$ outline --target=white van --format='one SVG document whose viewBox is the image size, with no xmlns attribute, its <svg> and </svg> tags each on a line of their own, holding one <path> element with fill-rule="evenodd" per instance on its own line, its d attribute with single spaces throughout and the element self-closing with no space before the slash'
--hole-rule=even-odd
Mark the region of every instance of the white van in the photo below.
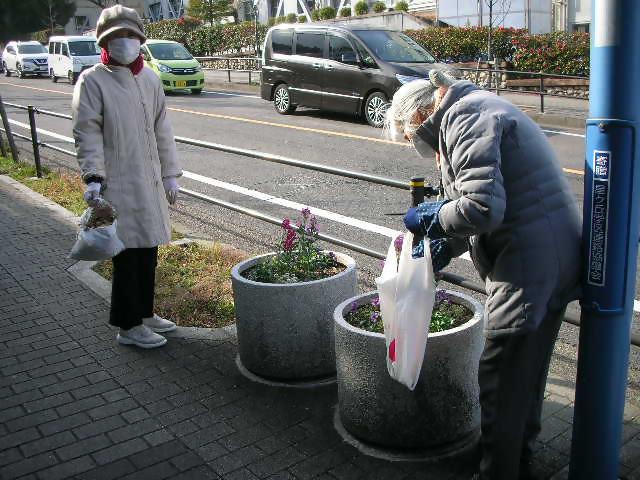
<svg viewBox="0 0 640 480">
<path fill-rule="evenodd" d="M 54 83 L 60 78 L 66 78 L 71 84 L 75 84 L 80 73 L 84 70 L 100 62 L 100 48 L 95 37 L 85 36 L 53 36 L 49 38 L 48 53 L 49 74 Z"/>
</svg>

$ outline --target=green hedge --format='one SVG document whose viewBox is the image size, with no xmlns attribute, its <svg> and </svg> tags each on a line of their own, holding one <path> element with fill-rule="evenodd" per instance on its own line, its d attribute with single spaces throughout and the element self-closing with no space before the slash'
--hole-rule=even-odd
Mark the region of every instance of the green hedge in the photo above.
<svg viewBox="0 0 640 480">
<path fill-rule="evenodd" d="M 327 6 L 320 9 L 320 18 L 323 20 L 327 20 L 332 19 L 336 17 L 336 9 L 330 6 Z"/>
<path fill-rule="evenodd" d="M 381 13 L 385 11 L 386 9 L 386 5 L 384 2 L 380 1 L 376 1 L 373 5 L 373 11 L 376 13 Z"/>
<path fill-rule="evenodd" d="M 368 3 L 365 1 L 360 1 L 356 2 L 354 9 L 356 15 L 363 15 L 368 13 L 369 9 Z"/>
<path fill-rule="evenodd" d="M 524 29 L 498 28 L 492 31 L 492 54 L 512 63 L 513 68 L 517 70 L 575 75 L 589 75 L 589 35 L 582 33 L 561 33 L 530 35 Z M 421 30 L 410 30 L 405 32 L 434 55 L 439 61 L 447 63 L 473 61 L 487 54 L 488 27 L 457 27 L 441 28 L 431 27 Z"/>
<path fill-rule="evenodd" d="M 340 17 L 351 17 L 352 13 L 351 7 L 343 7 L 340 11 Z"/>
<path fill-rule="evenodd" d="M 408 12 L 409 8 L 409 6 L 407 2 L 403 0 L 401 0 L 397 2 L 394 7 L 395 10 L 398 11 Z"/>
<path fill-rule="evenodd" d="M 164 20 L 147 24 L 145 26 L 145 33 L 148 38 L 157 39 L 170 40 L 179 42 L 185 44 L 188 33 L 192 32 L 202 26 L 202 22 L 198 19 L 190 17 L 183 17 L 176 20 Z"/>
<path fill-rule="evenodd" d="M 590 62 L 589 53 L 589 33 L 570 33 L 558 32 L 549 34 L 535 35 L 527 35 L 513 41 L 515 52 L 512 59 L 515 70 L 564 74 L 569 75 L 589 75 Z"/>
</svg>

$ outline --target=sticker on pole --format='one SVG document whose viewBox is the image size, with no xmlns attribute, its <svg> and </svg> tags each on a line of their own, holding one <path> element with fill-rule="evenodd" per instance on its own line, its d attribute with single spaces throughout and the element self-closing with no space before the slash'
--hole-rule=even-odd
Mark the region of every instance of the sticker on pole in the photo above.
<svg viewBox="0 0 640 480">
<path fill-rule="evenodd" d="M 592 208 L 589 244 L 588 284 L 601 287 L 605 285 L 606 265 L 606 256 L 609 204 L 609 184 L 611 165 L 611 152 L 594 150 L 593 165 L 592 196 Z"/>
</svg>

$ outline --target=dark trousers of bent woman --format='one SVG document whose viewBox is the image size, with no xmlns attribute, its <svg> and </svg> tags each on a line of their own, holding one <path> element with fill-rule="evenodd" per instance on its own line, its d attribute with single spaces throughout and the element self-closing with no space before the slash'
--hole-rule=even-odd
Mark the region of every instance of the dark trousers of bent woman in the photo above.
<svg viewBox="0 0 640 480">
<path fill-rule="evenodd" d="M 110 324 L 126 330 L 141 324 L 143 318 L 153 317 L 153 304 L 155 285 L 155 272 L 157 264 L 157 247 L 151 248 L 132 248 L 126 249 L 112 259 L 113 263 L 112 294 L 111 299 Z"/>
<path fill-rule="evenodd" d="M 536 331 L 519 334 L 508 334 L 486 339 L 485 347 L 480 360 L 479 373 L 482 436 L 481 440 L 482 454 L 480 469 L 482 480 L 517 480 L 530 463 L 536 438 L 541 430 L 541 414 L 548 370 L 551 356 L 564 313 L 564 309 L 560 312 L 548 313 Z"/>
</svg>

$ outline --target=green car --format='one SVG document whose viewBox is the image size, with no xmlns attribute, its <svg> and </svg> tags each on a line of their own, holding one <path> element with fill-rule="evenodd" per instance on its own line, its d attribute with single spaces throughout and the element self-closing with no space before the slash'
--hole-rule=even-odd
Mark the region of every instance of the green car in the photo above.
<svg viewBox="0 0 640 480">
<path fill-rule="evenodd" d="M 189 89 L 191 93 L 196 95 L 201 93 L 204 85 L 204 73 L 200 64 L 188 51 L 182 44 L 173 41 L 157 40 L 148 39 L 145 44 L 141 47 L 141 52 L 145 60 L 147 66 L 154 70 L 158 75 L 163 85 L 165 92 L 174 90 Z"/>
</svg>

